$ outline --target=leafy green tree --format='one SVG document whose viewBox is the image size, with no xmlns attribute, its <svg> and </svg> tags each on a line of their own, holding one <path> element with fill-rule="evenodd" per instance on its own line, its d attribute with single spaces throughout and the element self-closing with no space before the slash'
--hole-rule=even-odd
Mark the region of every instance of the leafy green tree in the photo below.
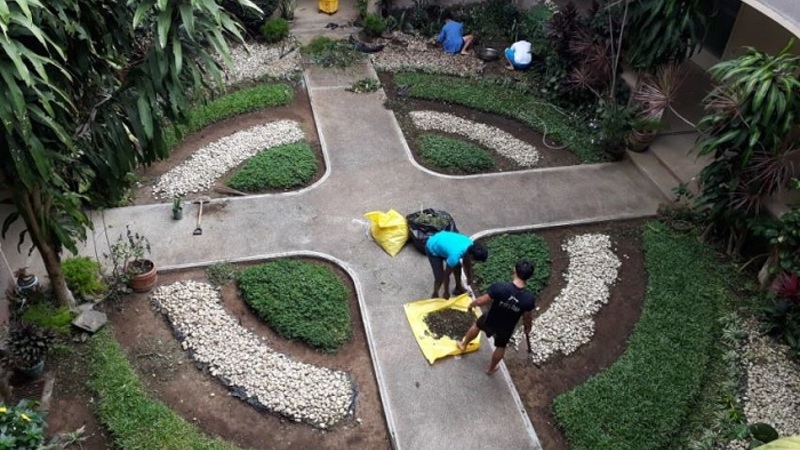
<svg viewBox="0 0 800 450">
<path fill-rule="evenodd" d="M 737 253 L 751 231 L 752 219 L 762 211 L 764 198 L 785 188 L 790 184 L 792 174 L 790 161 L 800 150 L 796 137 L 800 127 L 800 80 L 796 77 L 800 70 L 800 57 L 790 53 L 791 43 L 777 55 L 770 55 L 751 48 L 741 57 L 718 64 L 710 70 L 718 85 L 705 100 L 706 114 L 697 125 L 701 133 L 697 143 L 699 154 L 711 156 L 714 160 L 701 171 L 699 178 L 701 189 L 697 202 L 709 226 L 708 231 L 715 230 L 728 238 L 728 253 Z"/>
<path fill-rule="evenodd" d="M 76 254 L 76 242 L 86 239 L 86 228 L 92 226 L 83 207 L 99 193 L 118 189 L 122 180 L 137 166 L 168 156 L 163 135 L 166 127 L 184 121 L 190 95 L 204 89 L 209 79 L 221 82 L 221 66 L 213 55 L 229 60 L 228 38 L 241 39 L 241 28 L 215 0 L 65 0 L 0 0 L 0 160 L 0 172 L 17 210 L 3 222 L 3 236 L 14 219 L 22 218 L 26 226 L 19 243 L 28 235 L 44 261 L 56 297 L 63 305 L 72 303 L 59 263 L 63 247 Z M 245 7 L 256 8 L 249 0 L 238 0 Z"/>
</svg>

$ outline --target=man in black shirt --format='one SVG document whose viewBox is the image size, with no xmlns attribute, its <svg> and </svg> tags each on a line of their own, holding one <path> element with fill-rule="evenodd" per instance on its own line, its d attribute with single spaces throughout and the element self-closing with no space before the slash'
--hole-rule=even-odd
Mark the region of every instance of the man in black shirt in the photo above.
<svg viewBox="0 0 800 450">
<path fill-rule="evenodd" d="M 494 337 L 494 344 L 496 348 L 492 355 L 487 374 L 491 375 L 496 371 L 505 354 L 505 348 L 512 335 L 520 317 L 523 317 L 523 323 L 526 336 L 530 333 L 532 325 L 532 316 L 531 312 L 535 306 L 535 297 L 532 292 L 526 289 L 526 281 L 534 274 L 534 265 L 527 261 L 518 261 L 514 269 L 514 276 L 512 282 L 498 282 L 491 285 L 487 293 L 472 301 L 469 306 L 470 311 L 476 306 L 482 306 L 492 303 L 488 312 L 483 315 L 473 324 L 464 337 L 458 344 L 459 349 L 465 351 L 466 345 L 477 337 L 480 331 L 484 331 L 487 337 Z"/>
</svg>

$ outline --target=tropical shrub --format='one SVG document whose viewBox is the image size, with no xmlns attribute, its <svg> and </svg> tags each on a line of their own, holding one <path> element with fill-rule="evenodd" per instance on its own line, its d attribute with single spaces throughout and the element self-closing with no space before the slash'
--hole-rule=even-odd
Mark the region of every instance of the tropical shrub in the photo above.
<svg viewBox="0 0 800 450">
<path fill-rule="evenodd" d="M 699 48 L 706 31 L 710 16 L 714 13 L 711 2 L 704 0 L 644 0 L 631 3 L 630 17 L 626 32 L 623 37 L 623 44 L 627 50 L 625 57 L 629 65 L 634 69 L 652 72 L 664 64 L 681 63 Z"/>
<path fill-rule="evenodd" d="M 229 11 L 240 20 L 250 34 L 254 35 L 258 35 L 259 30 L 267 18 L 271 17 L 278 6 L 278 0 L 251 0 L 254 4 L 260 8 L 262 12 L 254 11 L 253 9 L 243 6 L 237 0 L 222 0 L 222 6 Z"/>
<path fill-rule="evenodd" d="M 787 343 L 795 356 L 800 356 L 800 277 L 797 273 L 781 272 L 774 280 L 771 286 L 769 304 L 763 307 L 760 312 L 764 323 L 765 332 Z"/>
<path fill-rule="evenodd" d="M 271 19 L 265 22 L 260 29 L 260 34 L 264 41 L 268 43 L 276 43 L 288 37 L 289 33 L 289 24 L 284 18 L 277 18 L 275 19 Z"/>
<path fill-rule="evenodd" d="M 714 160 L 700 172 L 699 179 L 701 191 L 697 199 L 697 205 L 710 229 L 728 240 L 728 254 L 738 253 L 750 232 L 751 219 L 761 213 L 764 198 L 787 187 L 792 175 L 789 160 L 800 151 L 795 136 L 800 124 L 800 82 L 796 75 L 800 69 L 800 57 L 792 54 L 789 46 L 773 57 L 750 47 L 742 57 L 720 63 L 711 69 L 712 76 L 719 84 L 705 99 L 706 114 L 697 125 L 701 134 L 696 144 L 700 156 L 710 156 Z"/>
<path fill-rule="evenodd" d="M 262 151 L 245 163 L 233 176 L 227 184 L 232 188 L 248 192 L 257 192 L 272 189 L 288 189 L 307 185 L 313 178 L 317 169 L 317 160 L 313 151 L 307 142 L 297 142 L 276 147 Z"/>
<path fill-rule="evenodd" d="M 24 398 L 15 406 L 0 405 L 0 450 L 38 450 L 43 446 L 45 439 L 44 428 L 46 424 L 43 413 L 37 410 L 34 403 Z"/>
<path fill-rule="evenodd" d="M 375 13 L 368 13 L 365 17 L 363 23 L 363 29 L 366 35 L 370 37 L 380 37 L 386 29 L 386 22 L 384 18 L 380 15 Z"/>
<path fill-rule="evenodd" d="M 535 264 L 535 271 L 533 276 L 528 280 L 527 285 L 532 292 L 539 293 L 546 285 L 550 276 L 551 260 L 547 241 L 536 233 L 529 232 L 517 234 L 505 234 L 489 237 L 482 242 L 488 250 L 489 256 L 486 262 L 476 264 L 474 270 L 475 281 L 478 285 L 480 291 L 485 292 L 492 283 L 503 281 L 509 281 L 514 267 L 518 261 L 525 259 Z"/>
<path fill-rule="evenodd" d="M 281 260 L 263 264 L 245 269 L 237 273 L 236 279 L 244 300 L 262 320 L 279 334 L 288 339 L 296 339 L 307 343 L 313 347 L 326 351 L 335 351 L 345 344 L 352 336 L 352 330 L 347 289 L 341 280 L 327 268 L 318 264 L 294 260 Z"/>
<path fill-rule="evenodd" d="M 442 170 L 452 170 L 458 173 L 469 174 L 481 173 L 494 168 L 494 163 L 488 151 L 481 147 L 470 142 L 434 134 L 425 134 L 419 138 L 419 151 L 423 162 Z"/>
<path fill-rule="evenodd" d="M 102 278 L 101 268 L 98 262 L 88 257 L 74 257 L 62 261 L 61 266 L 68 286 L 72 292 L 85 297 L 86 296 L 100 294 L 104 293 L 108 289 Z"/>
</svg>

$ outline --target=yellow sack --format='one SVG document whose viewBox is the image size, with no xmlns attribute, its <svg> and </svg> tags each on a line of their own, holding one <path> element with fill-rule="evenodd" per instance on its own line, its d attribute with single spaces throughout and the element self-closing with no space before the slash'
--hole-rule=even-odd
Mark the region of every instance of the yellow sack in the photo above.
<svg viewBox="0 0 800 450">
<path fill-rule="evenodd" d="M 480 339 L 475 339 L 467 345 L 466 351 L 461 351 L 457 346 L 458 341 L 454 340 L 447 336 L 436 339 L 428 329 L 424 319 L 427 314 L 436 311 L 449 308 L 467 311 L 472 299 L 467 293 L 448 300 L 438 299 L 423 300 L 405 304 L 404 308 L 413 333 L 426 359 L 431 365 L 436 360 L 448 356 L 472 352 L 478 350 L 480 345 Z M 479 308 L 473 308 L 476 318 L 480 316 Z"/>
<path fill-rule="evenodd" d="M 391 256 L 395 256 L 403 247 L 408 239 L 408 226 L 405 217 L 391 208 L 387 213 L 378 211 L 366 213 L 364 217 L 371 221 L 371 233 L 376 242 Z"/>
</svg>

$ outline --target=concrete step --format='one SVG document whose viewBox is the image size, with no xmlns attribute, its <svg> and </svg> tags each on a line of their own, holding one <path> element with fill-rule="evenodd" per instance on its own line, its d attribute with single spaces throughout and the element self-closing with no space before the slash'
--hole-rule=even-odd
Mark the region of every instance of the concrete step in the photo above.
<svg viewBox="0 0 800 450">
<path fill-rule="evenodd" d="M 649 151 L 638 153 L 629 151 L 627 154 L 635 166 L 656 185 L 664 197 L 664 200 L 673 200 L 675 196 L 673 191 L 681 182 L 658 158 L 653 152 Z"/>
</svg>

